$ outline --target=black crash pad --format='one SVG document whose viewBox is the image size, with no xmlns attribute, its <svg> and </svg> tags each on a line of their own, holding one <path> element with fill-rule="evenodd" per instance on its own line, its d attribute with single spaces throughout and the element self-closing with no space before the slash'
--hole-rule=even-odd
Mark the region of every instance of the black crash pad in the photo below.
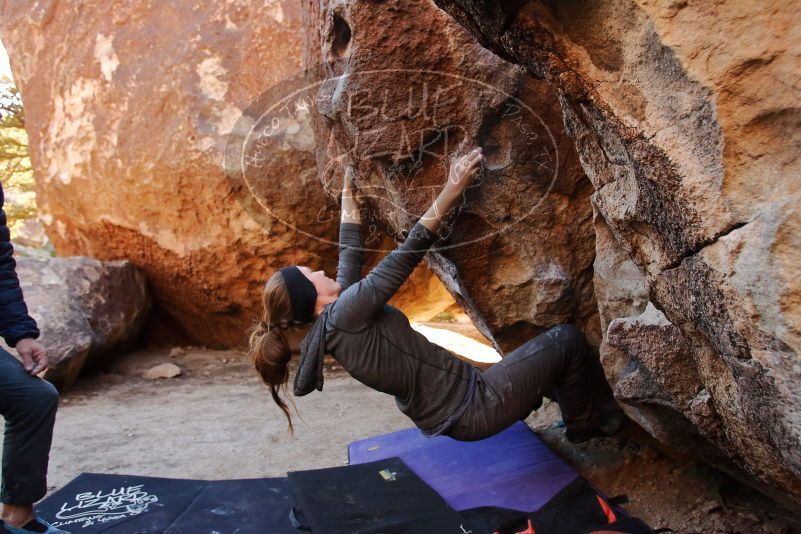
<svg viewBox="0 0 801 534">
<path fill-rule="evenodd" d="M 36 509 L 46 520 L 75 534 L 110 533 L 143 534 L 174 534 L 223 533 L 236 532 L 240 534 L 299 534 L 288 519 L 293 503 L 287 478 L 210 481 L 104 474 L 83 473 L 40 503 Z"/>
</svg>

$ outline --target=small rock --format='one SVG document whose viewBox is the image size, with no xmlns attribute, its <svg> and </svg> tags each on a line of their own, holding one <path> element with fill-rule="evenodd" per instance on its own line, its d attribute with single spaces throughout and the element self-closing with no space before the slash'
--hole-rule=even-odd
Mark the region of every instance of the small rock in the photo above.
<svg viewBox="0 0 801 534">
<path fill-rule="evenodd" d="M 772 534 L 786 534 L 788 531 L 788 526 L 782 522 L 776 519 L 772 519 L 762 524 L 762 531 Z"/>
<path fill-rule="evenodd" d="M 169 357 L 171 358 L 175 358 L 181 356 L 185 354 L 185 350 L 181 347 L 174 347 L 170 350 Z"/>
<path fill-rule="evenodd" d="M 174 364 L 170 363 L 162 363 L 149 369 L 142 374 L 143 378 L 150 380 L 154 380 L 162 378 L 173 378 L 178 376 L 182 373 L 181 368 Z"/>
</svg>

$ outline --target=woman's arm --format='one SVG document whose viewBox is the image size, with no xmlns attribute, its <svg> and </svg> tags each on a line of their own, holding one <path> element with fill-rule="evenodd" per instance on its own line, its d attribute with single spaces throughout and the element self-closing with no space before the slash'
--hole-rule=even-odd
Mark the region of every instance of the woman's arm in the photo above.
<svg viewBox="0 0 801 534">
<path fill-rule="evenodd" d="M 354 197 L 353 180 L 353 170 L 349 165 L 345 171 L 341 201 L 341 219 L 339 233 L 339 260 L 336 280 L 343 291 L 361 278 L 361 270 L 363 258 L 363 246 L 361 236 L 361 222 L 359 210 Z"/>
<path fill-rule="evenodd" d="M 448 181 L 432 205 L 420 219 L 421 223 L 434 233 L 438 233 L 442 220 L 460 200 L 464 191 L 471 183 L 477 170 L 481 168 L 483 160 L 482 147 L 477 147 L 458 159 L 450 168 Z"/>
<path fill-rule="evenodd" d="M 361 224 L 359 207 L 356 205 L 353 183 L 354 172 L 352 166 L 346 166 L 345 173 L 343 179 L 343 183 L 341 207 L 341 222 Z"/>
<path fill-rule="evenodd" d="M 392 296 L 408 277 L 434 242 L 439 237 L 434 229 L 439 229 L 441 219 L 460 198 L 463 191 L 469 184 L 482 159 L 480 149 L 478 149 L 459 159 L 452 169 L 448 182 L 432 206 L 415 224 L 402 244 L 382 259 L 364 278 L 343 291 L 329 309 L 329 318 L 336 327 L 344 330 L 355 331 L 362 329 Z"/>
</svg>

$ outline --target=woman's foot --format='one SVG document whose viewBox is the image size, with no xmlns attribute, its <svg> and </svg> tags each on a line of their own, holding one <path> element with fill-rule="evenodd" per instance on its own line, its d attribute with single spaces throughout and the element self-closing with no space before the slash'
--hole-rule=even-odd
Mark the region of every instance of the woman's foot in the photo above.
<svg viewBox="0 0 801 534">
<path fill-rule="evenodd" d="M 593 438 L 600 437 L 606 437 L 598 425 L 592 425 L 594 426 L 584 427 L 579 429 L 566 427 L 565 436 L 568 441 L 575 444 L 586 442 Z"/>
<path fill-rule="evenodd" d="M 565 438 L 572 443 L 582 443 L 597 437 L 609 437 L 618 433 L 624 424 L 626 417 L 622 409 L 616 408 L 598 415 L 596 423 L 579 429 L 566 427 Z"/>
<path fill-rule="evenodd" d="M 626 416 L 623 410 L 619 408 L 615 408 L 600 415 L 599 418 L 598 429 L 606 436 L 613 436 L 619 432 L 626 420 Z"/>
</svg>

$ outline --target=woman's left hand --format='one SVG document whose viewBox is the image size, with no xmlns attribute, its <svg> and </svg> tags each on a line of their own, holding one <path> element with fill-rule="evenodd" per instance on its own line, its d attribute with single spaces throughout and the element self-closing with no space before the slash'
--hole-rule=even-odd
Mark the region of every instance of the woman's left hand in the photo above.
<svg viewBox="0 0 801 534">
<path fill-rule="evenodd" d="M 354 171 L 352 166 L 348 165 L 345 170 L 343 181 L 343 185 L 341 201 L 341 220 L 345 222 L 360 222 L 360 216 L 358 206 L 355 197 L 355 188 L 353 183 L 354 177 Z"/>
</svg>

